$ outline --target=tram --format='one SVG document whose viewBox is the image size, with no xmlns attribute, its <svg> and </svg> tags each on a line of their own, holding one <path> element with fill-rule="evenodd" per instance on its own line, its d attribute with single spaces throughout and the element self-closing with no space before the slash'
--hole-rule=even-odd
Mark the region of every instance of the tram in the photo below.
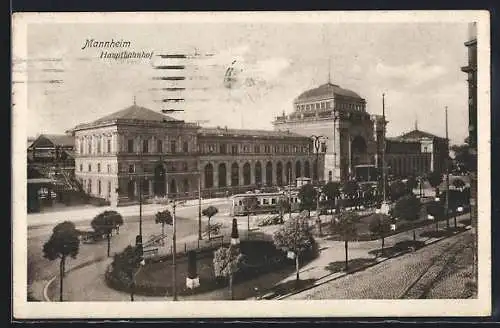
<svg viewBox="0 0 500 328">
<path fill-rule="evenodd" d="M 292 212 L 299 210 L 300 202 L 298 195 L 298 190 L 292 190 L 290 191 L 284 191 L 263 193 L 255 192 L 250 192 L 242 194 L 237 194 L 232 196 L 232 200 L 231 215 L 236 216 L 246 215 L 244 204 L 244 199 L 248 197 L 256 197 L 257 201 L 257 205 L 251 214 L 279 213 L 279 199 L 285 199 L 290 201 Z"/>
</svg>

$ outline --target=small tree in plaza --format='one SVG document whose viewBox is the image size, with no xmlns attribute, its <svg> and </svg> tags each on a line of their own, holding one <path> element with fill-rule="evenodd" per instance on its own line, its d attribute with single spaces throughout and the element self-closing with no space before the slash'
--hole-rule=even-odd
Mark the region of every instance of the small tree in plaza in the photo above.
<svg viewBox="0 0 500 328">
<path fill-rule="evenodd" d="M 393 215 L 398 218 L 409 221 L 415 221 L 419 219 L 420 213 L 421 204 L 419 199 L 415 195 L 411 194 L 400 198 L 396 203 L 393 211 Z M 413 240 L 416 240 L 415 228 L 413 230 Z"/>
<path fill-rule="evenodd" d="M 299 191 L 298 196 L 300 200 L 300 209 L 303 210 L 307 210 L 308 212 L 308 217 L 310 217 L 310 211 L 316 207 L 316 198 L 317 194 L 316 190 L 313 185 L 308 183 L 302 186 Z"/>
<path fill-rule="evenodd" d="M 357 233 L 356 223 L 359 221 L 359 215 L 354 211 L 344 211 L 339 214 L 338 221 L 332 224 L 331 229 L 335 232 L 340 234 L 344 240 L 345 256 L 345 271 L 349 270 L 348 269 L 348 243 L 349 239 L 356 237 Z"/>
<path fill-rule="evenodd" d="M 164 237 L 165 235 L 164 228 L 166 223 L 168 225 L 173 225 L 173 219 L 172 215 L 168 209 L 163 210 L 165 211 L 160 211 L 156 213 L 155 218 L 155 223 L 157 224 L 161 224 L 162 230 L 162 237 Z M 162 245 L 164 245 L 164 239 L 162 238 Z"/>
<path fill-rule="evenodd" d="M 427 179 L 430 185 L 435 189 L 440 185 L 442 181 L 442 177 L 441 173 L 437 171 L 434 171 L 428 174 Z M 437 197 L 439 196 L 436 189 L 436 192 L 435 196 Z"/>
<path fill-rule="evenodd" d="M 117 212 L 113 211 L 104 211 L 96 216 L 91 222 L 91 226 L 97 234 L 105 235 L 107 239 L 107 256 L 110 257 L 110 252 L 111 236 L 113 229 L 115 229 L 117 225 L 116 224 L 117 217 L 122 217 Z"/>
<path fill-rule="evenodd" d="M 115 253 L 113 261 L 111 265 L 113 269 L 112 274 L 117 275 L 116 278 L 126 283 L 128 282 L 128 286 L 130 287 L 130 295 L 131 301 L 134 301 L 135 285 L 135 277 L 138 273 L 140 268 L 143 263 L 143 253 L 142 246 L 138 245 L 134 246 L 128 245 L 123 251 L 119 253 Z"/>
<path fill-rule="evenodd" d="M 324 185 L 322 189 L 322 193 L 326 196 L 328 202 L 329 208 L 332 214 L 332 221 L 333 219 L 333 209 L 335 208 L 336 202 L 336 201 L 340 195 L 340 185 L 338 182 L 330 181 Z"/>
<path fill-rule="evenodd" d="M 454 179 L 452 183 L 453 187 L 457 189 L 458 190 L 462 191 L 465 187 L 466 186 L 465 182 L 461 179 L 457 178 L 458 179 Z"/>
<path fill-rule="evenodd" d="M 237 228 L 236 219 L 233 219 L 233 227 L 231 235 L 232 239 L 232 244 L 228 247 L 222 247 L 218 249 L 214 252 L 213 263 L 214 269 L 214 273 L 216 277 L 221 277 L 228 278 L 229 282 L 229 287 L 230 299 L 233 300 L 234 298 L 233 287 L 233 278 L 235 273 L 239 270 L 243 257 L 240 251 L 239 244 L 240 243 L 234 244 L 233 241 L 239 240 Z"/>
<path fill-rule="evenodd" d="M 76 258 L 79 251 L 80 240 L 79 239 L 79 234 L 73 222 L 65 221 L 54 227 L 52 234 L 48 241 L 43 246 L 43 256 L 51 261 L 56 259 L 60 259 L 60 293 L 59 300 L 63 302 L 63 280 L 65 272 L 65 262 L 68 257 Z"/>
<path fill-rule="evenodd" d="M 250 216 L 258 207 L 258 198 L 254 195 L 250 196 L 248 196 L 244 198 L 243 198 L 242 202 L 243 204 L 244 212 L 247 216 L 247 229 L 248 235 L 250 232 Z"/>
<path fill-rule="evenodd" d="M 390 197 L 392 201 L 396 201 L 400 198 L 407 194 L 407 188 L 405 184 L 400 180 L 396 180 L 390 184 L 389 191 Z"/>
<path fill-rule="evenodd" d="M 284 197 L 280 197 L 278 200 L 278 208 L 282 224 L 284 221 L 284 216 L 285 212 L 289 212 L 291 210 L 291 206 L 289 201 L 288 199 Z"/>
<path fill-rule="evenodd" d="M 273 234 L 273 242 L 278 249 L 288 252 L 289 257 L 294 257 L 296 266 L 296 281 L 299 282 L 299 272 L 300 258 L 301 254 L 312 246 L 314 242 L 307 219 L 307 215 L 304 210 L 297 216 L 286 221 L 283 226 Z"/>
<path fill-rule="evenodd" d="M 354 200 L 356 207 L 357 205 L 357 201 L 359 189 L 359 185 L 356 181 L 352 180 L 348 180 L 343 183 L 342 187 L 342 191 L 345 196 L 349 199 Z"/>
<path fill-rule="evenodd" d="M 208 236 L 209 241 L 211 237 L 210 230 L 210 219 L 218 213 L 218 209 L 217 208 L 213 206 L 209 206 L 202 211 L 202 214 L 208 218 L 208 229 L 207 227 L 208 235 Z"/>
<path fill-rule="evenodd" d="M 382 245 L 381 246 L 381 254 L 385 253 L 384 252 L 384 241 L 386 236 L 391 230 L 391 221 L 389 216 L 379 213 L 375 213 L 377 214 L 373 214 L 369 223 L 369 229 L 372 234 L 381 238 Z"/>
</svg>

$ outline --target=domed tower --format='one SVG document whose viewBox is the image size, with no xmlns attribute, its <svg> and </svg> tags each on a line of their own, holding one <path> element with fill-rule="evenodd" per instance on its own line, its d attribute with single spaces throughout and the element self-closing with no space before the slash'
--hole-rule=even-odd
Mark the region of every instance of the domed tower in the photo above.
<svg viewBox="0 0 500 328">
<path fill-rule="evenodd" d="M 356 167 L 374 165 L 378 168 L 381 164 L 378 158 L 382 148 L 382 135 L 383 121 L 381 115 L 370 115 L 366 110 L 366 101 L 355 92 L 329 82 L 318 87 L 303 92 L 295 99 L 293 104 L 294 108 L 293 112 L 287 115 L 278 116 L 273 123 L 275 130 L 287 130 L 310 137 L 313 142 L 312 151 L 324 153 L 324 163 L 319 163 L 318 173 L 318 180 L 329 181 L 343 181 L 355 175 Z M 319 147 L 316 141 L 321 136 Z M 377 177 L 371 177 L 373 181 Z"/>
</svg>

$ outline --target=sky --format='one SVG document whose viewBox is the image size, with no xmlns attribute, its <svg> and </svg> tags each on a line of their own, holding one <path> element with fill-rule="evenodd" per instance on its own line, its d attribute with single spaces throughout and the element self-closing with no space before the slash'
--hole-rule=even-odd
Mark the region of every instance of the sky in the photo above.
<svg viewBox="0 0 500 328">
<path fill-rule="evenodd" d="M 417 120 L 419 129 L 445 137 L 445 106 L 448 107 L 449 136 L 452 143 L 462 143 L 466 136 L 468 120 L 466 75 L 459 68 L 467 64 L 467 50 L 463 43 L 467 38 L 467 23 L 266 23 L 104 24 L 73 23 L 32 24 L 28 25 L 28 63 L 14 65 L 14 80 L 28 80 L 28 114 L 27 131 L 29 136 L 45 133 L 62 133 L 78 124 L 92 121 L 133 104 L 135 98 L 136 104 L 159 111 L 166 106 L 156 100 L 172 96 L 186 98 L 184 103 L 171 105 L 185 111 L 169 115 L 188 121 L 200 121 L 202 125 L 252 129 L 272 129 L 272 120 L 283 112 L 293 112 L 293 101 L 301 92 L 318 86 L 328 81 L 356 92 L 367 101 L 367 111 L 373 114 L 382 114 L 382 93 L 386 93 L 387 136 L 395 136 L 413 129 Z M 110 52 L 131 51 L 157 54 L 174 53 L 210 53 L 214 56 L 188 60 L 185 74 L 193 79 L 177 84 L 189 90 L 175 95 L 148 89 L 168 86 L 166 81 L 155 81 L 151 78 L 167 72 L 153 69 L 153 65 L 166 64 L 157 55 L 150 59 L 120 60 L 99 58 L 102 50 Z M 88 39 L 99 41 L 119 40 L 130 41 L 130 47 L 110 49 L 82 48 Z M 225 71 L 232 65 L 237 73 L 231 89 L 224 86 Z M 62 80 L 58 84 L 35 83 L 40 80 Z M 60 61 L 48 62 L 36 61 L 41 58 L 60 58 Z"/>
</svg>

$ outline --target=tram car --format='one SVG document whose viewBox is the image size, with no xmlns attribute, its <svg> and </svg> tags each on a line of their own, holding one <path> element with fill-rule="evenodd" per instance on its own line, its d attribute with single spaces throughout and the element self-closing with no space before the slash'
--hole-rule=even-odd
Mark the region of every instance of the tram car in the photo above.
<svg viewBox="0 0 500 328">
<path fill-rule="evenodd" d="M 290 200 L 291 208 L 292 212 L 299 211 L 300 202 L 297 189 L 289 192 L 285 191 L 268 193 L 259 193 L 253 192 L 233 195 L 232 200 L 231 215 L 238 216 L 247 215 L 244 206 L 244 199 L 248 197 L 256 197 L 257 201 L 257 205 L 251 214 L 279 213 L 279 199 L 283 199 Z"/>
</svg>

